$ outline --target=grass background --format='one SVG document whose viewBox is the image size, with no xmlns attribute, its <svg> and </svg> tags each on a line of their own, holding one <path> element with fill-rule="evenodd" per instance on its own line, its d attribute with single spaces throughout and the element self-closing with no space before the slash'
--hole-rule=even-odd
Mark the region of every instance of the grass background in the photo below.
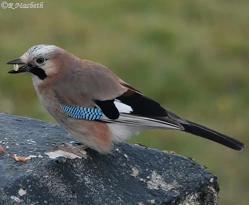
<svg viewBox="0 0 249 205">
<path fill-rule="evenodd" d="M 99 62 L 105 65 L 115 72 L 124 80 L 141 91 L 146 95 L 158 101 L 166 108 L 185 118 L 205 125 L 232 136 L 248 144 L 249 123 L 249 68 L 249 2 L 245 0 L 216 0 L 161 1 L 139 0 L 73 1 L 56 0 L 43 2 L 44 9 L 0 9 L 0 23 L 1 27 L 0 38 L 0 60 L 1 64 L 0 75 L 0 112 L 36 118 L 51 122 L 55 122 L 43 108 L 38 101 L 29 76 L 25 75 L 8 75 L 7 71 L 13 68 L 4 64 L 9 60 L 18 57 L 30 47 L 37 44 L 52 44 L 62 47 L 79 57 Z M 237 152 L 209 141 L 180 132 L 155 130 L 144 132 L 128 141 L 132 143 L 139 142 L 153 148 L 164 150 L 172 150 L 181 155 L 193 158 L 202 165 L 206 165 L 211 172 L 218 176 L 220 187 L 220 205 L 247 205 L 249 200 L 249 151 Z M 27 3 L 32 2 L 21 0 L 12 2 Z"/>
</svg>

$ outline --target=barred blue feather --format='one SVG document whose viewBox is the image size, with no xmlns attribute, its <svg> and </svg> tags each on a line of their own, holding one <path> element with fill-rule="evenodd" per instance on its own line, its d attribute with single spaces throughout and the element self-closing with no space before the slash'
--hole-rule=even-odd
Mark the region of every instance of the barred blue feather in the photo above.
<svg viewBox="0 0 249 205">
<path fill-rule="evenodd" d="M 101 110 L 98 108 L 86 108 L 79 106 L 72 106 L 60 104 L 60 106 L 64 113 L 65 113 L 69 116 L 76 119 L 94 120 L 99 120 L 101 119 L 103 115 Z"/>
</svg>

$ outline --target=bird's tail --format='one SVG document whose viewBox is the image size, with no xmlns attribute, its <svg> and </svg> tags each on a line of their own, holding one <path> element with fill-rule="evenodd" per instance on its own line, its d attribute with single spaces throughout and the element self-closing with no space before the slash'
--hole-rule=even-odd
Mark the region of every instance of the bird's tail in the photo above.
<svg viewBox="0 0 249 205">
<path fill-rule="evenodd" d="M 223 145 L 231 148 L 237 150 L 242 150 L 245 146 L 243 143 L 235 139 L 225 135 L 206 127 L 195 123 L 190 121 L 186 120 L 187 123 L 181 123 L 181 125 L 185 128 L 182 131 L 196 135 L 210 140 L 214 141 Z"/>
</svg>

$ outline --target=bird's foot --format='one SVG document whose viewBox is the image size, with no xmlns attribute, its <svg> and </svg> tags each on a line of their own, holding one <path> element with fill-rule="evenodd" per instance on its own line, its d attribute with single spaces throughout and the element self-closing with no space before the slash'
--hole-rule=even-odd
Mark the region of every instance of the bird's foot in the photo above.
<svg viewBox="0 0 249 205">
<path fill-rule="evenodd" d="M 54 150 L 61 150 L 65 152 L 71 153 L 85 159 L 87 158 L 87 152 L 84 150 L 88 147 L 86 145 L 82 144 L 75 146 L 71 145 L 73 144 L 67 143 L 62 143 L 64 144 L 55 145 Z"/>
</svg>

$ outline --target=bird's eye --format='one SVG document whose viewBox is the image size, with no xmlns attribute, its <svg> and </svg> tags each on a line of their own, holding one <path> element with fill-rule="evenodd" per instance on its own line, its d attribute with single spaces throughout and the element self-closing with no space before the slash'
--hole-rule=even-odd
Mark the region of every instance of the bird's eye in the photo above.
<svg viewBox="0 0 249 205">
<path fill-rule="evenodd" d="M 41 64 L 46 60 L 43 58 L 39 58 L 37 60 L 36 58 L 36 62 L 39 64 Z"/>
</svg>

